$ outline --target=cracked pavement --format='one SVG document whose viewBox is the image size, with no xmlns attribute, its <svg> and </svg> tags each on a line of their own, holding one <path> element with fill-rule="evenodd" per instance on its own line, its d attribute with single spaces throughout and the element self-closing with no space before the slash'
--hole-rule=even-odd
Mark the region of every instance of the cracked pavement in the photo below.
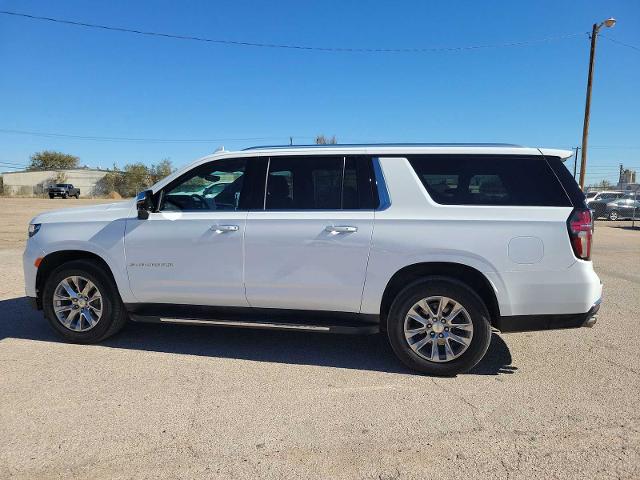
<svg viewBox="0 0 640 480">
<path fill-rule="evenodd" d="M 0 289 L 0 478 L 336 478 L 389 479 L 456 478 L 571 479 L 640 478 L 640 357 L 637 350 L 640 345 L 640 232 L 624 228 L 629 222 L 598 222 L 595 234 L 594 265 L 604 283 L 605 299 L 595 328 L 493 336 L 488 356 L 470 373 L 453 378 L 431 378 L 410 373 L 396 360 L 382 336 L 359 337 L 160 325 L 129 325 L 120 335 L 100 345 L 86 346 L 61 343 L 39 313 L 31 310 L 24 298 L 21 257 L 27 221 L 40 210 L 92 203 L 88 200 L 0 199 L 0 259 L 3 266 Z"/>
</svg>

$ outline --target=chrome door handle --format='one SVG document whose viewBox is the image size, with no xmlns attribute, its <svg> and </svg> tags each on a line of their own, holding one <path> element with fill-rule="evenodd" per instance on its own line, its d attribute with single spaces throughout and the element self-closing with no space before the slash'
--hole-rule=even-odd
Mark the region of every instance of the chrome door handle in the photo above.
<svg viewBox="0 0 640 480">
<path fill-rule="evenodd" d="M 340 233 L 350 233 L 357 232 L 358 228 L 354 226 L 327 226 L 324 231 L 335 234 Z"/>
<path fill-rule="evenodd" d="M 238 231 L 240 226 L 236 225 L 214 225 L 210 228 L 217 233 L 232 232 Z"/>
</svg>

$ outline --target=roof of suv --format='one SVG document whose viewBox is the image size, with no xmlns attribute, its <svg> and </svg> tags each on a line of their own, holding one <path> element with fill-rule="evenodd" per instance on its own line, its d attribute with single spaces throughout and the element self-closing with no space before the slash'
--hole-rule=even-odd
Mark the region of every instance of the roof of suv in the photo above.
<svg viewBox="0 0 640 480">
<path fill-rule="evenodd" d="M 312 154 L 319 154 L 331 152 L 332 154 L 343 153 L 392 154 L 422 154 L 431 153 L 468 154 L 472 153 L 481 154 L 539 155 L 556 156 L 565 159 L 573 155 L 574 151 L 568 150 L 531 148 L 513 144 L 493 143 L 373 143 L 371 144 L 342 144 L 320 145 L 292 145 L 255 146 L 241 150 L 246 154 L 253 152 L 258 152 L 262 154 L 271 153 L 282 155 L 288 153 L 297 154 L 301 153 Z"/>
<path fill-rule="evenodd" d="M 227 151 L 221 148 L 212 154 L 203 157 L 180 169 L 154 185 L 154 192 L 188 170 L 208 161 L 219 158 L 226 158 L 259 156 L 314 155 L 381 155 L 402 157 L 408 155 L 431 154 L 474 154 L 497 155 L 526 155 L 537 156 L 541 155 L 559 157 L 564 161 L 575 153 L 570 150 L 548 149 L 541 149 L 508 144 L 480 143 L 446 144 L 436 143 L 397 143 L 393 144 L 348 144 L 314 145 L 257 146 L 238 151 Z"/>
</svg>

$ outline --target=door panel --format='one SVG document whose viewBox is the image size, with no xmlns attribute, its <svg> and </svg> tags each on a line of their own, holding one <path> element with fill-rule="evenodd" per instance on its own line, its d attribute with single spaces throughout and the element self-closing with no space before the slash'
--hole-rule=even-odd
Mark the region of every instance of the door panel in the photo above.
<svg viewBox="0 0 640 480">
<path fill-rule="evenodd" d="M 243 239 L 250 196 L 247 192 L 253 190 L 255 162 L 248 162 L 247 158 L 225 158 L 204 163 L 187 171 L 154 195 L 158 211 L 150 214 L 147 220 L 128 219 L 125 240 L 125 248 L 129 279 L 132 291 L 140 302 L 232 306 L 247 306 L 243 282 Z"/>
<path fill-rule="evenodd" d="M 201 213 L 189 212 L 169 212 L 151 213 L 148 220 L 132 218 L 127 221 L 125 244 L 127 267 L 131 289 L 139 302 L 234 306 L 247 306 L 242 279 L 242 245 L 247 213 L 226 211 Z"/>
<path fill-rule="evenodd" d="M 247 300 L 252 307 L 359 312 L 373 227 L 373 211 L 358 211 L 307 211 L 303 212 L 265 211 L 249 212 L 245 240 L 245 277 Z M 328 226 L 355 227 L 357 231 L 327 231 Z"/>
</svg>

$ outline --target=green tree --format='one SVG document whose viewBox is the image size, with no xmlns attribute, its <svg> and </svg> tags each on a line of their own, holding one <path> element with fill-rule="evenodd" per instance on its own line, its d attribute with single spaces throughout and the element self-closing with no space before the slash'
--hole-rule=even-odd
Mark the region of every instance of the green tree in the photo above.
<svg viewBox="0 0 640 480">
<path fill-rule="evenodd" d="M 79 159 L 78 157 L 60 152 L 46 150 L 44 151 L 34 153 L 30 158 L 30 162 L 27 168 L 29 170 L 60 170 L 77 168 L 79 164 Z"/>
<path fill-rule="evenodd" d="M 122 177 L 121 191 L 118 192 L 124 197 L 133 197 L 139 192 L 145 190 L 154 183 L 152 182 L 150 170 L 145 164 L 139 162 L 137 163 L 129 164 L 125 165 L 121 173 Z"/>
<path fill-rule="evenodd" d="M 335 136 L 335 135 L 329 138 L 322 134 L 316 136 L 315 143 L 319 145 L 333 144 L 337 144 L 337 140 Z"/>
<path fill-rule="evenodd" d="M 104 177 L 97 182 L 96 187 L 96 191 L 103 195 L 107 195 L 113 192 L 116 192 L 121 195 L 122 186 L 123 182 L 123 177 L 121 172 L 117 171 L 114 165 L 114 170 L 106 173 Z"/>
<path fill-rule="evenodd" d="M 153 164 L 150 169 L 150 175 L 152 183 L 153 184 L 163 179 L 175 171 L 174 170 L 171 160 L 166 157 L 157 164 Z"/>
<path fill-rule="evenodd" d="M 127 164 L 120 170 L 114 165 L 113 170 L 107 173 L 99 182 L 96 189 L 105 196 L 115 191 L 123 197 L 132 197 L 141 191 L 145 190 L 158 181 L 173 173 L 174 169 L 169 159 L 163 159 L 162 161 L 149 167 L 140 162 L 131 164 Z"/>
</svg>

